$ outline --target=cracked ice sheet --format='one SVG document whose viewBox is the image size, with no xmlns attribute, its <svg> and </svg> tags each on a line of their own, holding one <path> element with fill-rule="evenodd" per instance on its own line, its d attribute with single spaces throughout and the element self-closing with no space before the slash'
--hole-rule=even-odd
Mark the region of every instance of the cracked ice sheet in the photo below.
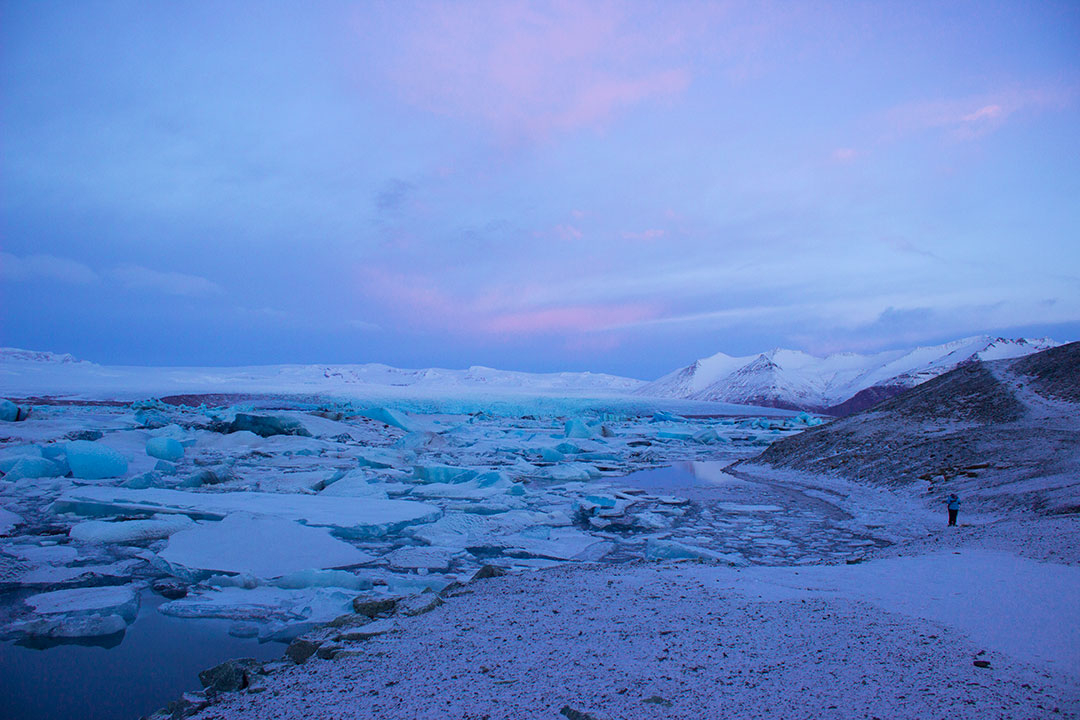
<svg viewBox="0 0 1080 720">
<path fill-rule="evenodd" d="M 348 537 L 379 537 L 411 525 L 432 522 L 442 514 L 438 507 L 418 502 L 367 497 L 360 498 L 332 497 L 252 492 L 200 493 L 160 489 L 136 490 L 106 487 L 82 487 L 64 493 L 55 503 L 54 510 L 89 515 L 119 514 L 128 512 L 179 513 L 198 519 L 222 519 L 233 511 L 276 516 L 314 526 L 330 527 L 338 535 Z"/>
<path fill-rule="evenodd" d="M 326 529 L 310 527 L 275 516 L 255 516 L 237 512 L 218 522 L 205 522 L 171 535 L 166 548 L 157 555 L 171 566 L 178 566 L 189 571 L 214 571 L 250 574 L 260 578 L 273 578 L 305 570 L 347 567 L 371 562 L 374 557 L 332 536 Z"/>
<path fill-rule="evenodd" d="M 322 623 L 352 611 L 351 602 L 358 592 L 337 588 L 282 589 L 273 587 L 240 588 L 226 587 L 205 591 L 163 604 L 158 608 L 163 614 L 184 618 L 219 618 L 223 619 L 273 621 L 292 624 L 301 622 Z"/>
</svg>

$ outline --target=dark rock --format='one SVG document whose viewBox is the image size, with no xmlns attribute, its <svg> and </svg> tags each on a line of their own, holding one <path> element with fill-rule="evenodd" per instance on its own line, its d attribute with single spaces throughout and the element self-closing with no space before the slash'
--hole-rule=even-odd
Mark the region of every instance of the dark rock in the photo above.
<svg viewBox="0 0 1080 720">
<path fill-rule="evenodd" d="M 311 436 L 309 432 L 296 420 L 287 417 L 254 415 L 243 413 L 238 413 L 233 421 L 228 427 L 228 433 L 248 431 L 265 438 L 277 435 Z"/>
<path fill-rule="evenodd" d="M 503 576 L 507 574 L 507 572 L 504 568 L 488 564 L 484 564 L 473 576 L 472 581 Z"/>
<path fill-rule="evenodd" d="M 367 600 L 358 597 L 353 599 L 353 605 L 354 611 L 358 614 L 373 618 L 381 614 L 390 614 L 394 612 L 397 603 L 397 599 Z"/>
<path fill-rule="evenodd" d="M 235 692 L 246 688 L 250 683 L 249 676 L 254 675 L 260 665 L 254 658 L 242 658 L 229 660 L 214 667 L 203 671 L 199 673 L 199 679 L 205 689 L 217 692 Z"/>
<path fill-rule="evenodd" d="M 654 695 L 644 699 L 643 702 L 649 704 L 653 704 L 669 708 L 673 705 L 672 701 L 666 699 L 658 695 Z"/>
<path fill-rule="evenodd" d="M 560 714 L 564 716 L 569 720 L 599 720 L 596 717 L 588 713 L 576 710 L 567 705 L 560 710 Z"/>
<path fill-rule="evenodd" d="M 981 668 L 990 668 L 991 666 L 990 662 L 985 660 L 975 660 L 973 663 L 974 666 Z"/>
<path fill-rule="evenodd" d="M 169 578 L 155 581 L 151 587 L 154 592 L 170 600 L 179 599 L 185 597 L 188 593 L 188 586 L 180 580 L 173 578 Z"/>
<path fill-rule="evenodd" d="M 92 430 L 84 430 L 82 431 L 74 431 L 69 433 L 65 436 L 67 440 L 76 441 L 82 440 L 85 441 L 95 441 L 101 439 L 103 435 L 102 431 Z"/>
<path fill-rule="evenodd" d="M 285 651 L 285 655 L 296 664 L 302 664 L 313 655 L 314 655 L 322 643 L 301 638 L 297 638 L 292 641 Z"/>
</svg>

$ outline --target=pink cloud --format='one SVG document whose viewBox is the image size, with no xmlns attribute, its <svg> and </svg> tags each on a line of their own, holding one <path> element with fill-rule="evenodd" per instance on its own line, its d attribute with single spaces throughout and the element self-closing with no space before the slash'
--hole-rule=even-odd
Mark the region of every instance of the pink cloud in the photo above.
<svg viewBox="0 0 1080 720">
<path fill-rule="evenodd" d="M 1043 88 L 1013 89 L 992 94 L 940 100 L 909 103 L 893 108 L 885 114 L 885 123 L 891 138 L 928 130 L 943 130 L 957 140 L 970 140 L 992 133 L 1013 116 L 1021 112 L 1045 110 L 1060 107 L 1069 102 L 1074 92 L 1068 89 L 1047 87 Z"/>
<path fill-rule="evenodd" d="M 559 239 L 565 241 L 580 240 L 583 236 L 582 231 L 578 228 L 571 225 L 560 224 L 554 228 L 555 236 Z"/>
<path fill-rule="evenodd" d="M 634 7 L 619 3 L 556 2 L 544 4 L 525 2 L 478 2 L 424 6 L 390 31 L 400 36 L 397 56 L 383 69 L 393 91 L 408 102 L 427 111 L 469 121 L 479 121 L 503 134 L 539 139 L 557 132 L 602 124 L 620 110 L 658 98 L 678 96 L 688 85 L 691 77 L 685 67 L 664 58 L 663 50 L 679 41 L 629 16 Z"/>
<path fill-rule="evenodd" d="M 857 158 L 859 154 L 858 151 L 853 148 L 843 147 L 845 148 L 836 148 L 831 155 L 833 161 L 841 163 L 850 162 Z"/>
<path fill-rule="evenodd" d="M 648 229 L 638 232 L 624 232 L 621 236 L 625 239 L 639 241 L 652 241 L 661 239 L 667 235 L 667 231 L 663 229 Z"/>
<path fill-rule="evenodd" d="M 522 302 L 528 303 L 529 287 L 497 288 L 475 295 L 455 294 L 439 288 L 432 279 L 424 276 L 395 273 L 369 267 L 359 270 L 359 288 L 361 293 L 385 308 L 387 312 L 417 326 L 446 328 L 473 334 L 520 335 L 592 333 L 654 319 L 660 315 L 661 308 L 647 303 L 577 304 L 553 307 L 521 307 Z"/>
</svg>

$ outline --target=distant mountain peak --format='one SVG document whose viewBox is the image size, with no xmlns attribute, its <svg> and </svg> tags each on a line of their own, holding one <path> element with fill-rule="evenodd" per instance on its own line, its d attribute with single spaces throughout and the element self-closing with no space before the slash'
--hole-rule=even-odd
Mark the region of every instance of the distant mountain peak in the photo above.
<svg viewBox="0 0 1080 720">
<path fill-rule="evenodd" d="M 733 357 L 720 353 L 696 361 L 640 388 L 637 392 L 644 395 L 729 402 L 845 414 L 919 384 L 966 363 L 1019 357 L 1061 344 L 1049 338 L 1010 338 L 976 335 L 937 345 L 867 354 L 845 352 L 819 357 L 800 350 L 777 348 L 746 357 Z"/>
</svg>

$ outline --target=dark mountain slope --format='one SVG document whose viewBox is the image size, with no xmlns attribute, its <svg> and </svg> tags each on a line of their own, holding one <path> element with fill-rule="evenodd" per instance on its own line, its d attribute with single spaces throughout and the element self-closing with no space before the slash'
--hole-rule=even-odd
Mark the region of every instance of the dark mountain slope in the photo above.
<svg viewBox="0 0 1080 720">
<path fill-rule="evenodd" d="M 755 460 L 775 467 L 838 475 L 866 483 L 888 485 L 922 485 L 928 497 L 958 492 L 983 509 L 1023 508 L 1043 512 L 1078 512 L 1080 504 L 1080 342 L 1017 359 L 972 363 L 958 368 L 855 415 L 823 425 L 773 444 Z"/>
</svg>

